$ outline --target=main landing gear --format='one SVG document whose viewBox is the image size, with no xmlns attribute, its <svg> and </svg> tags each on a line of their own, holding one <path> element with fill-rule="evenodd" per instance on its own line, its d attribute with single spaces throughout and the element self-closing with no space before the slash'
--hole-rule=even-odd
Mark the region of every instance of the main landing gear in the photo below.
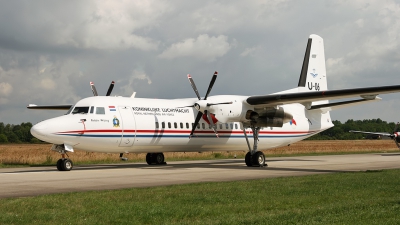
<svg viewBox="0 0 400 225">
<path fill-rule="evenodd" d="M 261 167 L 268 166 L 265 162 L 265 156 L 261 151 L 257 151 L 258 142 L 259 140 L 258 139 L 260 127 L 251 126 L 251 128 L 253 132 L 253 137 L 254 141 L 253 148 L 252 150 L 244 127 L 243 131 L 246 139 L 246 140 L 249 150 L 245 157 L 245 162 L 248 167 Z"/>
<path fill-rule="evenodd" d="M 147 153 L 146 157 L 146 161 L 148 165 L 157 165 L 166 164 L 164 155 L 163 153 Z"/>
</svg>

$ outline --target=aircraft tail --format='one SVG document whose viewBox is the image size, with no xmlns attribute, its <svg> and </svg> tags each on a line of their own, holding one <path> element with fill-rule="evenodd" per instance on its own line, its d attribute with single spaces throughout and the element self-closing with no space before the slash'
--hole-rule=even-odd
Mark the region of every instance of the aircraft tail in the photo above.
<svg viewBox="0 0 400 225">
<path fill-rule="evenodd" d="M 323 40 L 320 36 L 313 34 L 309 36 L 309 37 L 303 63 L 299 80 L 298 85 L 298 91 L 301 92 L 322 91 L 327 90 L 326 68 L 325 63 L 324 45 Z"/>
</svg>

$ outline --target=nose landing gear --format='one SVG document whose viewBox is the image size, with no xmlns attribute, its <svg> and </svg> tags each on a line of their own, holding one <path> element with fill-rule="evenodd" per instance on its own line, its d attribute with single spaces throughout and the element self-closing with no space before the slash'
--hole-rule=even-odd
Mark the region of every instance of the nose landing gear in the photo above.
<svg viewBox="0 0 400 225">
<path fill-rule="evenodd" d="M 73 150 L 72 146 L 64 144 L 60 145 L 54 144 L 53 145 L 51 149 L 52 150 L 60 153 L 62 158 L 61 158 L 58 160 L 56 165 L 58 170 L 61 171 L 70 171 L 73 167 L 73 161 L 68 158 L 66 158 L 66 156 L 69 157 L 67 153 L 68 152 L 73 152 Z"/>
</svg>

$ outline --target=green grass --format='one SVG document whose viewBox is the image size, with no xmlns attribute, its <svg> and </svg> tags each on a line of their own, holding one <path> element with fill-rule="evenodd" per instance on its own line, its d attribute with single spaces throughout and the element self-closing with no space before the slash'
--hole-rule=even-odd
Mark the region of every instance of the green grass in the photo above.
<svg viewBox="0 0 400 225">
<path fill-rule="evenodd" d="M 275 178 L 247 181 L 212 183 L 205 183 L 147 188 L 137 188 L 112 191 L 99 191 L 59 194 L 35 197 L 22 198 L 0 199 L 0 224 L 400 224 L 400 170 L 385 170 L 383 171 L 372 171 L 295 177 Z M 126 179 L 134 179 L 133 176 Z"/>
</svg>

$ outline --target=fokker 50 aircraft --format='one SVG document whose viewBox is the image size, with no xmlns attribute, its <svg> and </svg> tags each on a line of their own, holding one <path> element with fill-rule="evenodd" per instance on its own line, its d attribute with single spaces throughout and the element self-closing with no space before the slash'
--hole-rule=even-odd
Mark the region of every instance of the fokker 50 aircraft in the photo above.
<svg viewBox="0 0 400 225">
<path fill-rule="evenodd" d="M 191 76 L 187 76 L 197 98 L 189 98 L 165 100 L 128 97 L 113 97 L 109 95 L 115 83 L 111 84 L 106 96 L 99 96 L 92 83 L 92 89 L 95 96 L 82 99 L 74 105 L 45 106 L 29 105 L 29 109 L 54 109 L 69 110 L 65 115 L 40 122 L 32 127 L 31 134 L 42 141 L 53 143 L 52 150 L 59 152 L 62 157 L 57 163 L 57 170 L 68 171 L 73 167 L 72 161 L 65 156 L 76 149 L 93 152 L 120 153 L 121 159 L 123 153 L 147 153 L 146 160 L 148 164 L 164 164 L 164 152 L 242 151 L 248 149 L 245 159 L 246 166 L 265 166 L 265 157 L 261 150 L 285 146 L 312 136 L 333 126 L 330 115 L 330 111 L 338 108 L 356 105 L 379 100 L 378 94 L 400 92 L 400 85 L 336 90 L 327 90 L 327 82 L 323 38 L 311 34 L 308 40 L 300 77 L 296 88 L 276 93 L 256 96 L 225 95 L 209 96 L 218 73 L 215 72 L 204 97 L 200 95 Z M 340 102 L 328 103 L 332 99 L 344 99 Z M 254 142 L 251 146 L 249 138 Z M 354 97 L 358 99 L 345 100 Z"/>
<path fill-rule="evenodd" d="M 351 130 L 348 132 L 356 133 L 360 133 L 364 134 L 373 135 L 383 136 L 391 138 L 395 142 L 396 146 L 400 149 L 400 143 L 399 145 L 400 139 L 400 132 L 398 131 L 399 123 L 397 123 L 392 134 L 391 133 L 381 132 L 371 132 L 359 131 Z"/>
</svg>

